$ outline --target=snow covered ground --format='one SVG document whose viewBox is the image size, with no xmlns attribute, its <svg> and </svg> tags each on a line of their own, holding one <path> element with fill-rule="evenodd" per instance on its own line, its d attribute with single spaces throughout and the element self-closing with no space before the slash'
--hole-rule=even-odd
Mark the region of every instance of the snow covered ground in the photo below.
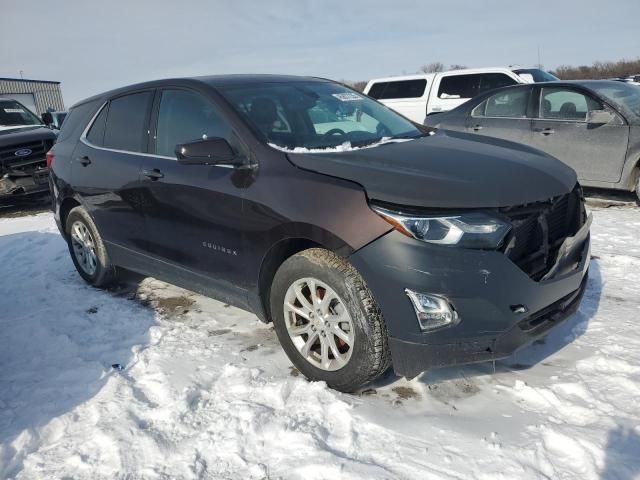
<svg viewBox="0 0 640 480">
<path fill-rule="evenodd" d="M 290 479 L 386 478 L 501 479 L 640 479 L 640 209 L 628 206 L 594 210 L 592 276 L 580 311 L 546 339 L 495 365 L 487 364 L 430 371 L 409 382 L 389 375 L 358 396 L 341 394 L 299 377 L 279 348 L 274 331 L 250 314 L 151 279 L 108 292 L 88 288 L 76 273 L 50 213 L 0 220 L 0 478 L 49 479 L 285 478 Z"/>
</svg>

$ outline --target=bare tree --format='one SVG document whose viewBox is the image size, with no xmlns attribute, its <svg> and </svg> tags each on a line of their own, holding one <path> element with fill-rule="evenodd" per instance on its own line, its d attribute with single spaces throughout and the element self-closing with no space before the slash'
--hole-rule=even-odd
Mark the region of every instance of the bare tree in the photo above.
<svg viewBox="0 0 640 480">
<path fill-rule="evenodd" d="M 340 83 L 347 85 L 358 91 L 362 92 L 366 86 L 368 82 L 366 81 L 352 81 L 341 79 L 343 80 L 339 80 L 339 84 Z"/>
<path fill-rule="evenodd" d="M 465 65 L 459 64 L 451 64 L 448 69 L 449 70 L 459 70 L 469 68 Z"/>
<path fill-rule="evenodd" d="M 445 70 L 445 66 L 443 63 L 439 62 L 435 62 L 425 65 L 423 65 L 420 69 L 420 71 L 426 73 L 441 72 Z"/>
<path fill-rule="evenodd" d="M 360 92 L 364 91 L 365 88 L 368 82 L 366 81 L 355 81 L 357 82 L 353 82 L 351 85 L 354 89 L 360 91 Z"/>
<path fill-rule="evenodd" d="M 628 76 L 633 75 L 640 74 L 640 58 L 633 60 L 624 60 L 603 62 L 599 61 L 594 62 L 591 66 L 586 65 L 578 66 L 563 65 L 558 67 L 552 73 L 560 78 L 564 80 L 581 79 L 603 79 Z"/>
</svg>

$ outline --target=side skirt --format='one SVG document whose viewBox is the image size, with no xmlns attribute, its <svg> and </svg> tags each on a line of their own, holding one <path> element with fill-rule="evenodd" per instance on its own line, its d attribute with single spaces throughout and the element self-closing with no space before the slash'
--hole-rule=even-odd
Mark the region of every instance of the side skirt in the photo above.
<svg viewBox="0 0 640 480">
<path fill-rule="evenodd" d="M 248 301 L 248 291 L 222 280 L 206 276 L 183 267 L 157 258 L 148 254 L 133 250 L 111 242 L 105 241 L 106 246 L 112 262 L 116 265 L 143 275 L 153 277 L 157 279 L 192 291 L 253 313 Z"/>
</svg>

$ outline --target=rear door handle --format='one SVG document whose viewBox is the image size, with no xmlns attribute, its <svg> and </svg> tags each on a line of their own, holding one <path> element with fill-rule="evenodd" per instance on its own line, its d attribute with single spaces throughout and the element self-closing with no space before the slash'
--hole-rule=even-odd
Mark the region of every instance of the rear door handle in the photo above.
<svg viewBox="0 0 640 480">
<path fill-rule="evenodd" d="M 479 131 L 483 129 L 484 128 L 480 125 L 478 124 L 476 125 L 472 128 L 474 132 L 475 131 Z"/>
<path fill-rule="evenodd" d="M 160 179 L 164 177 L 164 174 L 158 169 L 143 169 L 142 172 L 143 175 L 151 179 L 152 180 L 156 180 Z"/>
<path fill-rule="evenodd" d="M 543 129 L 537 129 L 535 130 L 536 132 L 546 136 L 551 135 L 555 133 L 554 129 L 550 128 L 545 128 Z"/>
<path fill-rule="evenodd" d="M 85 167 L 92 163 L 89 157 L 88 156 L 84 156 L 78 159 L 79 164 L 80 163 Z"/>
</svg>

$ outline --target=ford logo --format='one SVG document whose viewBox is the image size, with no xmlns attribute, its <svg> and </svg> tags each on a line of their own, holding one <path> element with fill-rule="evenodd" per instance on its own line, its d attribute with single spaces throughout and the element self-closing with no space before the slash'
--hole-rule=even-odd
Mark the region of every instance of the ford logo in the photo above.
<svg viewBox="0 0 640 480">
<path fill-rule="evenodd" d="M 14 152 L 14 155 L 17 156 L 27 156 L 31 154 L 32 154 L 32 150 L 27 148 L 23 149 L 21 149 Z"/>
</svg>

